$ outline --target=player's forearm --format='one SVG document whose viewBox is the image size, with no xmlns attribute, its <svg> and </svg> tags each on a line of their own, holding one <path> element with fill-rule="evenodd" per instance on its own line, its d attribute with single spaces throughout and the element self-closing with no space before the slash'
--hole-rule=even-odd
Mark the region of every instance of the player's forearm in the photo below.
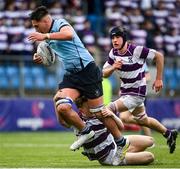
<svg viewBox="0 0 180 169">
<path fill-rule="evenodd" d="M 59 32 L 47 33 L 46 35 L 46 39 L 55 40 L 71 40 L 73 38 L 73 34 L 72 30 L 70 26 L 64 26 Z"/>
<path fill-rule="evenodd" d="M 60 32 L 58 32 L 50 33 L 46 34 L 46 39 L 55 40 L 71 40 L 72 38 L 72 34 L 70 32 L 66 31 L 64 33 Z"/>
<path fill-rule="evenodd" d="M 158 52 L 157 52 L 155 56 L 156 67 L 157 69 L 156 79 L 158 80 L 162 80 L 163 78 L 163 74 L 164 62 L 164 58 L 162 54 Z"/>
<path fill-rule="evenodd" d="M 114 67 L 106 67 L 108 68 L 103 68 L 102 73 L 103 71 L 103 77 L 106 78 L 110 76 L 114 71 Z"/>
<path fill-rule="evenodd" d="M 124 126 L 122 122 L 119 117 L 118 117 L 113 113 L 112 117 L 116 123 L 120 131 L 121 129 L 121 132 L 124 128 Z"/>
</svg>

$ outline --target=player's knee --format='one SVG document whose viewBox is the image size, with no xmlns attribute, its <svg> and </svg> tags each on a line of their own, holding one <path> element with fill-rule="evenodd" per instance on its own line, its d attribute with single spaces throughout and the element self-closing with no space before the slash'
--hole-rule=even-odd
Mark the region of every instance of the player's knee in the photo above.
<svg viewBox="0 0 180 169">
<path fill-rule="evenodd" d="M 115 115 L 117 113 L 117 109 L 115 103 L 114 102 L 110 102 L 108 105 L 108 109 L 111 110 Z"/>
<path fill-rule="evenodd" d="M 123 123 L 129 123 L 129 116 L 123 115 L 123 112 L 120 116 L 120 120 L 121 119 Z"/>
<path fill-rule="evenodd" d="M 64 113 L 68 112 L 71 108 L 72 107 L 66 104 L 61 104 L 56 107 L 56 108 L 59 114 L 60 113 Z"/>
<path fill-rule="evenodd" d="M 153 137 L 149 137 L 149 139 L 152 146 L 155 142 L 154 138 Z"/>
<path fill-rule="evenodd" d="M 73 102 L 71 98 L 65 97 L 67 98 L 56 97 L 55 100 L 54 100 L 57 112 L 59 114 L 65 115 L 69 110 L 70 112 L 70 110 L 72 107 Z"/>
<path fill-rule="evenodd" d="M 147 147 L 151 147 L 155 145 L 155 141 L 153 137 L 147 136 L 148 137 L 148 141 L 149 145 L 148 143 L 149 146 Z"/>
<path fill-rule="evenodd" d="M 94 114 L 96 117 L 100 119 L 103 118 L 102 111 L 104 107 L 104 105 L 101 105 L 97 107 L 92 107 L 89 109 L 90 113 Z"/>
<path fill-rule="evenodd" d="M 149 151 L 146 155 L 146 159 L 147 163 L 152 163 L 154 160 L 154 154 L 153 154 L 150 152 Z"/>
<path fill-rule="evenodd" d="M 138 124 L 142 125 L 147 126 L 148 122 L 148 118 L 146 112 L 141 112 L 143 113 L 140 113 L 133 117 L 137 122 Z"/>
</svg>

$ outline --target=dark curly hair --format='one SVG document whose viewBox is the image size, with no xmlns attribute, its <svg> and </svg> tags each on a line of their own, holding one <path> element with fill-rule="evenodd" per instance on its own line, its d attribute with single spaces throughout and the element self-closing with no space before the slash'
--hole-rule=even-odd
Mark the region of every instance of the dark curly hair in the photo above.
<svg viewBox="0 0 180 169">
<path fill-rule="evenodd" d="M 77 98 L 75 101 L 76 106 L 79 108 L 81 108 L 84 102 L 87 102 L 88 99 L 84 96 L 80 96 L 82 97 Z"/>
</svg>

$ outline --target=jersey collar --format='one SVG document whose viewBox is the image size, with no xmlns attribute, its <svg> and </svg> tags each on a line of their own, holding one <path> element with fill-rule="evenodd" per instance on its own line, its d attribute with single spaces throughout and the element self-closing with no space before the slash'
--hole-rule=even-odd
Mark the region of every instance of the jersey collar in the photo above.
<svg viewBox="0 0 180 169">
<path fill-rule="evenodd" d="M 51 25 L 51 26 L 48 32 L 50 33 L 53 26 L 55 20 L 53 18 Z"/>
</svg>

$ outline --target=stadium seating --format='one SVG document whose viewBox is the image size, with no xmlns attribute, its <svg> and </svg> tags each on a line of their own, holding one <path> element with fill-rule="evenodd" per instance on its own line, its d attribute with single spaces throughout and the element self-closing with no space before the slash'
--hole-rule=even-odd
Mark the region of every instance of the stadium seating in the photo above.
<svg viewBox="0 0 180 169">
<path fill-rule="evenodd" d="M 8 80 L 9 85 L 11 89 L 18 89 L 20 84 L 20 75 L 18 66 L 14 65 L 10 66 L 7 66 L 6 69 L 6 73 Z"/>
<path fill-rule="evenodd" d="M 5 76 L 0 76 L 0 89 L 9 89 L 9 87 L 8 78 Z"/>
<path fill-rule="evenodd" d="M 57 87 L 57 81 L 55 76 L 50 74 L 46 77 L 46 88 L 49 89 L 56 89 Z"/>
<path fill-rule="evenodd" d="M 72 4 L 67 1 L 63 1 L 63 6 L 59 0 L 55 4 L 50 1 L 48 1 L 44 4 L 48 6 L 51 15 L 55 18 L 64 17 L 68 16 L 69 21 L 79 34 L 86 47 L 89 42 L 84 34 L 89 36 L 89 32 L 91 32 L 91 39 L 95 38 L 91 45 L 94 45 L 95 51 L 99 52 L 92 52 L 97 64 L 103 64 L 108 54 L 111 47 L 110 41 L 108 33 L 112 26 L 119 25 L 126 27 L 129 31 L 131 40 L 137 44 L 142 44 L 136 39 L 137 33 L 140 38 L 143 38 L 143 45 L 154 48 L 163 53 L 166 58 L 165 59 L 169 58 L 169 60 L 165 62 L 164 83 L 167 90 L 172 89 L 177 91 L 180 87 L 180 69 L 178 68 L 180 64 L 180 58 L 178 57 L 180 53 L 180 45 L 179 34 L 180 30 L 179 23 L 179 7 L 177 1 L 160 1 L 154 2 L 144 5 L 136 0 L 130 3 L 130 1 L 116 0 L 93 1 L 93 2 L 80 0 L 78 8 L 74 3 Z M 30 21 L 25 13 L 29 13 L 29 7 L 32 1 L 24 1 L 24 5 L 20 5 L 19 1 L 8 1 L 2 0 L 0 8 L 1 9 L 0 16 L 0 36 L 0 55 L 2 63 L 0 66 L 0 89 L 17 89 L 24 86 L 25 89 L 38 90 L 52 90 L 56 89 L 58 82 L 62 80 L 63 72 L 60 65 L 56 65 L 56 69 L 51 72 L 44 67 L 38 65 L 34 65 L 30 57 L 36 48 L 36 44 L 28 41 L 27 37 L 29 33 L 34 32 Z M 119 79 L 113 75 L 110 79 L 115 94 L 119 88 Z M 39 2 L 33 1 L 32 9 L 38 6 Z M 10 55 L 8 64 L 5 55 Z M 87 7 L 87 12 L 82 8 L 83 4 Z M 89 23 L 89 29 L 88 31 L 85 24 Z M 15 61 L 16 65 L 12 63 L 11 60 Z M 151 28 L 147 27 L 151 23 Z M 163 9 L 159 8 L 161 5 Z M 147 25 L 147 20 L 149 21 Z"/>
<path fill-rule="evenodd" d="M 175 75 L 175 69 L 173 68 L 166 67 L 166 69 L 164 71 L 164 77 L 165 87 L 170 89 L 175 90 L 177 87 L 178 86 L 177 79 Z"/>
</svg>

